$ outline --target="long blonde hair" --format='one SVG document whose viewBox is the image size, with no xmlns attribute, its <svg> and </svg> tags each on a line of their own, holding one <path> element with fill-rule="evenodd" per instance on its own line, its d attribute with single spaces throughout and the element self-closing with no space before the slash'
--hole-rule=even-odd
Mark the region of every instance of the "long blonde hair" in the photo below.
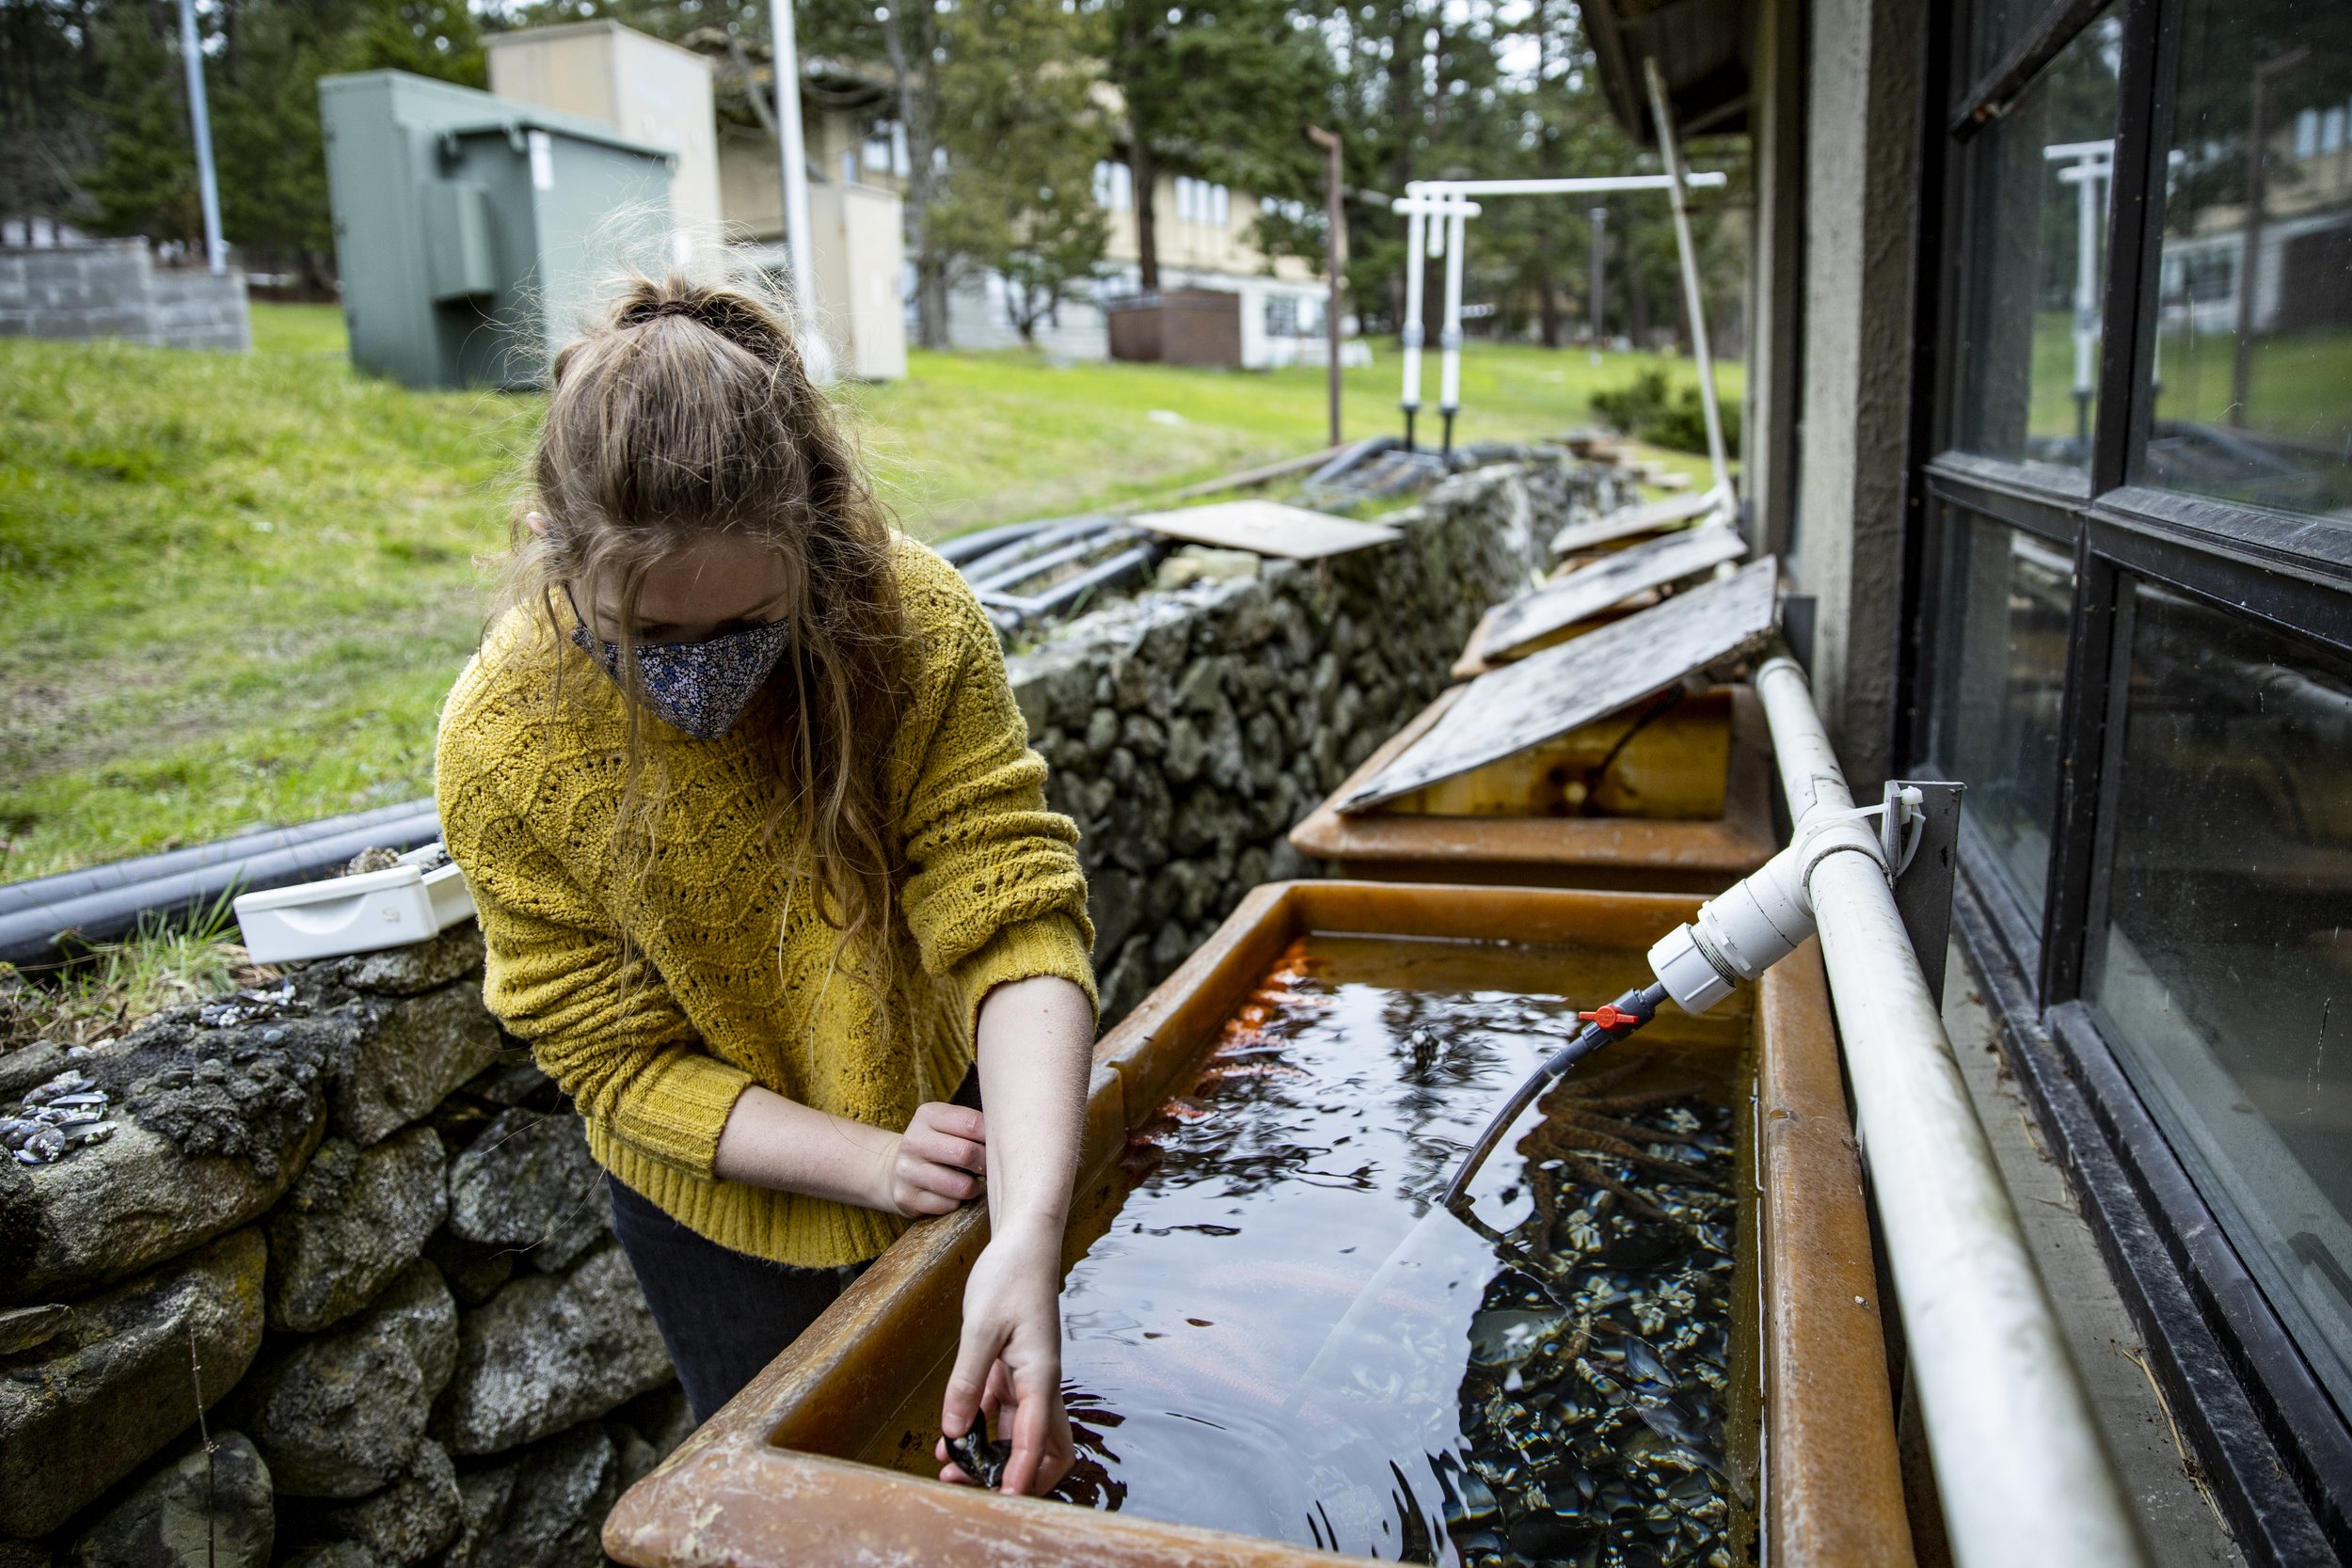
<svg viewBox="0 0 2352 1568">
<path fill-rule="evenodd" d="M 643 692 L 636 657 L 638 600 L 647 572 L 669 552 L 708 531 L 739 532 L 765 543 L 785 569 L 790 647 L 748 715 L 773 716 L 764 734 L 785 785 L 764 832 L 771 842 L 795 807 L 803 820 L 788 885 L 808 884 L 817 914 L 838 932 L 835 954 L 866 952 L 890 922 L 900 851 L 882 765 L 903 715 L 905 617 L 893 567 L 890 527 L 834 406 L 811 382 L 785 312 L 752 285 L 630 275 L 618 281 L 605 317 L 558 354 L 525 501 L 517 510 L 502 606 L 534 606 L 560 647 L 571 633 L 564 594 L 617 608 L 624 684 L 634 698 Z M 624 886 L 640 896 L 652 871 L 661 781 L 645 779 L 641 702 L 628 703 L 627 780 L 613 846 Z M 529 510 L 541 514 L 543 536 L 524 520 Z"/>
</svg>

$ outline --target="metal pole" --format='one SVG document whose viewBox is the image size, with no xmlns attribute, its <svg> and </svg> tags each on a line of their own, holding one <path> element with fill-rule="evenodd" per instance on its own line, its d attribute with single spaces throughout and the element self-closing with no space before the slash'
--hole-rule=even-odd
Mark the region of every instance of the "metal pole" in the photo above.
<svg viewBox="0 0 2352 1568">
<path fill-rule="evenodd" d="M 1405 444 L 1407 451 L 1414 450 L 1414 425 L 1421 400 L 1424 257 L 1426 214 L 1417 200 L 1417 187 L 1408 184 L 1406 201 L 1413 203 L 1407 210 L 1405 318 L 1401 332 L 1403 381 L 1400 404 L 1405 416 Z"/>
<path fill-rule="evenodd" d="M 1644 68 L 1652 112 L 1670 181 L 1669 189 L 1712 471 L 1716 492 L 1727 500 L 1731 495 L 1726 449 L 1722 425 L 1701 287 L 1686 204 L 1681 152 L 1669 114 L 1663 80 L 1654 58 L 1645 57 Z"/>
<path fill-rule="evenodd" d="M 1590 331 L 1589 363 L 1597 369 L 1602 362 L 1604 257 L 1605 230 L 1608 214 L 1607 207 L 1596 206 L 1589 210 L 1591 235 L 1589 301 Z"/>
<path fill-rule="evenodd" d="M 199 182 L 199 194 L 209 269 L 215 277 L 227 271 L 227 248 L 222 230 L 218 193 L 211 135 L 201 47 L 193 0 L 179 0 L 178 6 L 183 55 Z"/>
<path fill-rule="evenodd" d="M 1343 279 L 1341 271 L 1343 147 L 1342 136 L 1311 124 L 1307 129 L 1308 137 L 1326 151 L 1327 271 L 1328 282 L 1326 328 L 1327 359 L 1328 418 L 1329 445 L 1336 446 L 1342 442 L 1342 372 L 1341 363 Z"/>
<path fill-rule="evenodd" d="M 2260 262 L 2261 240 L 2266 199 L 2266 156 L 2270 127 L 2272 86 L 2276 80 L 2302 64 L 2312 52 L 2306 43 L 2257 65 L 2252 73 L 2250 117 L 2248 137 L 2243 225 L 2236 281 L 2237 292 L 2229 422 L 2232 427 L 2245 428 L 2249 400 L 2256 309 L 2255 283 Z"/>
<path fill-rule="evenodd" d="M 1454 426 L 1459 404 L 1460 353 L 1462 341 L 1461 299 L 1465 219 L 1476 208 L 1457 195 L 1449 203 L 1445 221 L 1449 230 L 1447 240 L 1444 324 L 1441 331 L 1440 411 L 1443 421 L 1442 452 L 1451 454 Z"/>
<path fill-rule="evenodd" d="M 780 157 L 783 214 L 794 300 L 803 325 L 801 351 L 811 375 L 821 381 L 831 379 L 832 354 L 820 327 L 801 103 L 793 0 L 771 0 L 775 82 L 775 107 Z"/>
<path fill-rule="evenodd" d="M 1948 1537 L 1959 1568 L 2042 1568 L 2144 1564 L 2148 1558 L 2050 1306 L 1881 865 L 1860 850 L 1828 849 L 1805 873 L 1805 892 L 1817 923 L 1857 1112 L 1857 1126 L 1879 1212 Z M 1854 804 L 1800 667 L 1785 656 L 1769 659 L 1756 675 L 1798 842 L 1809 829 L 1851 813 Z"/>
</svg>

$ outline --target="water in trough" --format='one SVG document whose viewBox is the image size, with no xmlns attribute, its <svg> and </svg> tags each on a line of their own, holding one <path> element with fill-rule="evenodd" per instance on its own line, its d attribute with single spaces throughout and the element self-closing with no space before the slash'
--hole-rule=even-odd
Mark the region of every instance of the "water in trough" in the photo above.
<svg viewBox="0 0 2352 1568">
<path fill-rule="evenodd" d="M 1468 1563 L 1730 1564 L 1748 1560 L 1752 1512 L 1748 1358 L 1732 1356 L 1741 1165 L 1732 1106 L 1747 1101 L 1744 1053 L 1734 1047 L 1645 1037 L 1587 1063 L 1552 1093 L 1481 1180 L 1478 1229 L 1430 1208 L 1454 1160 L 1500 1099 L 1573 1024 L 1567 990 L 1589 1006 L 1621 988 L 1614 974 L 1580 986 L 1592 956 L 1529 945 L 1314 936 L 1290 950 L 1227 1025 L 1196 1083 L 1130 1143 L 1130 1192 L 1065 1282 L 1066 1380 L 1083 1454 L 1061 1494 L 1073 1501 L 1388 1558 Z"/>
</svg>

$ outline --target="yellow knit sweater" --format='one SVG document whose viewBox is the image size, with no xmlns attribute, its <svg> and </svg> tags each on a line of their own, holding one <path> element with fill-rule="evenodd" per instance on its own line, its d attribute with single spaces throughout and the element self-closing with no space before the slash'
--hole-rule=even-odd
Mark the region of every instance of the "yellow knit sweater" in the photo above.
<svg viewBox="0 0 2352 1568">
<path fill-rule="evenodd" d="M 523 610 L 497 623 L 456 682 L 442 717 L 437 756 L 437 799 L 449 849 L 471 887 L 487 951 L 485 1001 L 579 1105 L 599 1163 L 696 1232 L 741 1252 L 803 1266 L 833 1266 L 872 1258 L 906 1226 L 895 1215 L 718 1180 L 711 1169 L 718 1138 L 739 1095 L 753 1083 L 822 1111 L 898 1131 L 921 1102 L 952 1095 L 974 1058 L 977 1008 L 993 985 L 1050 974 L 1092 989 L 1089 927 L 1073 823 L 1043 805 L 1044 762 L 1029 749 L 993 632 L 962 578 L 930 550 L 901 541 L 895 560 L 913 636 L 909 710 L 883 768 L 904 862 L 885 973 L 869 981 L 833 962 L 835 932 L 815 916 L 807 886 L 789 887 L 791 816 L 776 843 L 760 840 L 783 787 L 755 738 L 779 717 L 764 694 L 723 739 L 697 742 L 648 715 L 640 726 L 644 775 L 660 800 L 651 876 L 627 896 L 611 848 L 625 773 L 626 701 L 596 663 Z M 620 938 L 624 928 L 653 965 L 624 983 Z"/>
</svg>

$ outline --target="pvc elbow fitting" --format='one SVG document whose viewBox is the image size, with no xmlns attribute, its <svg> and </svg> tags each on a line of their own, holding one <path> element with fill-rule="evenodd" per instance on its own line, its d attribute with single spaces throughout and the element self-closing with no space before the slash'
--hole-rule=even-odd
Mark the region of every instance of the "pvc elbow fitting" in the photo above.
<svg viewBox="0 0 2352 1568">
<path fill-rule="evenodd" d="M 1803 879 L 1818 858 L 1803 840 L 1703 907 L 1694 922 L 1677 927 L 1651 947 L 1647 959 L 1676 1003 L 1692 1015 L 1706 1012 L 1730 995 L 1739 981 L 1756 979 L 1814 933 L 1815 922 Z"/>
</svg>

